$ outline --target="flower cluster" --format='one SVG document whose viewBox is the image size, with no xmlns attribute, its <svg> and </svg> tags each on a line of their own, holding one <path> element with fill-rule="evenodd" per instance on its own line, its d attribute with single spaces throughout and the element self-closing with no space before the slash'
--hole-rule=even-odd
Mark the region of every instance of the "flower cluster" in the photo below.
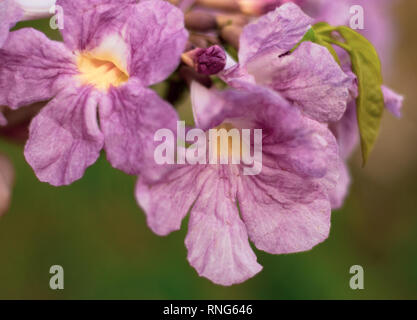
<svg viewBox="0 0 417 320">
<path fill-rule="evenodd" d="M 262 269 L 250 244 L 272 255 L 310 250 L 329 236 L 332 209 L 341 207 L 348 191 L 349 175 L 346 162 L 359 140 L 356 111 L 356 99 L 360 94 L 359 81 L 347 52 L 339 51 L 340 62 L 328 47 L 304 39 L 316 21 L 302 11 L 312 7 L 309 1 L 234 0 L 208 1 L 60 0 L 55 3 L 63 9 L 65 26 L 62 32 L 63 42 L 52 41 L 39 31 L 30 28 L 8 31 L 26 12 L 12 0 L 0 1 L 0 105 L 14 111 L 40 101 L 47 103 L 31 121 L 24 154 L 39 180 L 57 186 L 68 185 L 81 178 L 87 168 L 97 160 L 103 149 L 112 167 L 139 177 L 135 193 L 137 201 L 146 214 L 148 225 L 157 235 L 166 235 L 180 228 L 183 219 L 190 214 L 186 244 L 189 262 L 200 275 L 220 285 L 232 285 L 250 279 Z M 161 163 L 153 157 L 158 146 L 155 134 L 160 130 L 177 131 L 178 114 L 172 104 L 180 94 L 177 77 L 190 86 L 194 125 L 208 137 L 213 128 L 241 134 L 245 130 L 261 130 L 260 158 L 252 164 L 261 169 L 254 175 L 243 174 L 249 163 L 212 163 L 205 158 L 224 151 L 240 156 L 245 145 L 234 148 L 226 136 L 226 142 L 214 147 L 204 139 L 203 147 L 210 152 L 193 163 Z M 386 107 L 396 115 L 400 114 L 402 97 L 382 86 Z M 165 80 L 171 86 L 171 94 L 165 100 L 149 87 Z M 194 152 L 193 146 L 177 145 L 177 155 Z M 174 152 L 174 145 L 168 145 L 165 152 Z M 0 122 L 4 125 L 7 121 L 1 114 Z M 193 128 L 187 128 L 187 136 L 193 132 Z M 248 143 L 255 148 L 256 140 Z M 5 186 L 12 180 L 5 178 Z M 322 11 L 317 17 L 326 16 Z"/>
</svg>

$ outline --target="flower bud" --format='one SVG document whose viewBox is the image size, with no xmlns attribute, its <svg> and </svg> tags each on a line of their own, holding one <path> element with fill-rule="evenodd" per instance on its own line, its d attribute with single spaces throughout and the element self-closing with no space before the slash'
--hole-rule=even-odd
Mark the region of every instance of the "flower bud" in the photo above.
<svg viewBox="0 0 417 320">
<path fill-rule="evenodd" d="M 224 69 L 226 64 L 226 54 L 224 50 L 218 45 L 214 45 L 206 49 L 198 48 L 188 52 L 182 55 L 183 62 L 189 66 L 194 68 L 198 73 L 206 75 L 213 75 L 218 73 Z"/>
</svg>

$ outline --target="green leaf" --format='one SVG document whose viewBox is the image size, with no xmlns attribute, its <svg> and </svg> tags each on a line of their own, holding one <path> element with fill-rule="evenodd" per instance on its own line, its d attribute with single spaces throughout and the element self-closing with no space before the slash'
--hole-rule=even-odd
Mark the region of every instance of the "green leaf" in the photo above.
<svg viewBox="0 0 417 320">
<path fill-rule="evenodd" d="M 327 47 L 332 54 L 337 55 L 332 45 L 336 45 L 346 50 L 350 56 L 353 72 L 357 75 L 359 94 L 357 100 L 357 114 L 358 122 L 361 138 L 361 142 L 363 165 L 365 165 L 371 152 L 379 133 L 382 116 L 385 108 L 384 99 L 381 87 L 383 82 L 380 61 L 377 52 L 371 43 L 364 37 L 355 31 L 345 26 L 333 27 L 325 23 L 319 23 L 313 26 L 316 36 L 316 42 Z M 343 40 L 335 37 L 334 32 L 337 32 Z"/>
<path fill-rule="evenodd" d="M 381 64 L 377 52 L 371 43 L 364 37 L 358 33 L 347 27 L 339 27 L 338 31 L 345 40 L 351 49 L 349 53 L 351 60 L 352 68 L 358 79 L 359 91 L 359 95 L 357 99 L 357 115 L 361 138 L 361 142 L 363 161 L 364 166 L 378 136 L 382 117 L 385 108 L 384 99 L 381 87 L 383 82 L 381 68 Z"/>
<path fill-rule="evenodd" d="M 294 48 L 290 50 L 290 52 L 294 52 L 301 44 L 302 43 L 306 41 L 315 42 L 316 42 L 316 38 L 315 33 L 313 29 L 314 28 L 310 28 L 304 35 L 302 39 L 298 42 Z"/>
<path fill-rule="evenodd" d="M 314 42 L 318 44 L 327 48 L 328 50 L 332 55 L 336 62 L 340 65 L 341 63 L 336 51 L 330 42 L 328 42 L 323 38 L 323 34 L 325 34 L 326 29 L 330 27 L 327 23 L 318 23 L 314 25 L 313 25 L 312 29 L 314 30 L 315 34 L 315 40 Z"/>
</svg>

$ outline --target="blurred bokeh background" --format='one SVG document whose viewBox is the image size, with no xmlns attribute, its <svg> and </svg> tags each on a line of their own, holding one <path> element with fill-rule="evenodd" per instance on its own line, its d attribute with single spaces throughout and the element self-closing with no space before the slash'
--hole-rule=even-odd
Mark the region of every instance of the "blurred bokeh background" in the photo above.
<svg viewBox="0 0 417 320">
<path fill-rule="evenodd" d="M 22 155 L 23 146 L 0 139 L 0 150 L 12 159 L 16 172 L 16 181 L 10 211 L 0 218 L 0 299 L 417 299 L 417 151 L 417 43 L 415 38 L 417 1 L 399 1 L 392 13 L 396 28 L 396 42 L 393 61 L 386 83 L 406 97 L 403 118 L 399 120 L 386 113 L 378 143 L 366 168 L 361 168 L 358 153 L 351 161 L 353 181 L 350 194 L 343 209 L 333 213 L 331 234 L 327 241 L 307 253 L 273 256 L 254 249 L 264 269 L 259 275 L 243 284 L 224 288 L 200 277 L 187 263 L 184 242 L 187 226 L 187 219 L 183 224 L 182 230 L 167 237 L 158 237 L 148 229 L 143 212 L 136 205 L 133 195 L 135 179 L 111 168 L 103 155 L 95 165 L 88 169 L 84 178 L 69 187 L 55 188 L 38 181 Z M 52 291 L 49 287 L 49 268 L 53 265 L 62 265 L 65 271 L 65 290 Z M 354 290 L 349 287 L 350 267 L 357 264 L 363 266 L 365 273 L 365 290 Z M 49 30 L 47 20 L 34 24 L 52 37 L 57 36 Z M 30 24 L 21 22 L 20 27 Z"/>
</svg>

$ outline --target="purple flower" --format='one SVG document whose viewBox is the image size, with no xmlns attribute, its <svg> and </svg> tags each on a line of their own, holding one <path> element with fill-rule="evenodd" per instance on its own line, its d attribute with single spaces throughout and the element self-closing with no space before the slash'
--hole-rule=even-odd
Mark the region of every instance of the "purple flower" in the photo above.
<svg viewBox="0 0 417 320">
<path fill-rule="evenodd" d="M 205 131 L 213 128 L 244 129 L 262 129 L 262 170 L 259 175 L 243 175 L 245 164 L 201 164 L 172 165 L 162 180 L 152 182 L 139 178 L 136 191 L 137 201 L 146 213 L 148 225 L 157 235 L 166 235 L 180 228 L 182 220 L 190 210 L 188 233 L 185 242 L 188 252 L 188 260 L 200 275 L 218 284 L 230 285 L 242 282 L 258 273 L 261 268 L 249 244 L 249 238 L 258 249 L 274 254 L 290 253 L 309 250 L 329 236 L 331 210 L 328 193 L 336 184 L 339 174 L 338 148 L 335 138 L 325 125 L 303 116 L 300 111 L 273 90 L 245 82 L 239 84 L 240 89 L 232 89 L 222 92 L 207 89 L 195 83 L 191 86 L 194 116 L 197 127 Z"/>
<path fill-rule="evenodd" d="M 145 1 L 138 3 L 132 0 L 120 1 L 116 4 L 111 0 L 77 1 L 57 1 L 64 11 L 64 28 L 62 32 L 64 43 L 51 41 L 43 34 L 32 29 L 23 29 L 11 33 L 0 53 L 0 105 L 8 105 L 12 110 L 39 101 L 51 100 L 48 104 L 31 123 L 30 136 L 25 148 L 25 156 L 40 180 L 57 186 L 69 184 L 82 177 L 86 168 L 95 162 L 104 147 L 108 159 L 113 166 L 130 174 L 137 174 L 141 172 L 145 175 L 154 171 L 143 169 L 154 165 L 153 155 L 148 155 L 148 150 L 153 150 L 153 133 L 160 128 L 175 128 L 177 114 L 173 108 L 147 87 L 166 79 L 177 66 L 186 43 L 187 33 L 184 28 L 182 11 L 164 1 Z"/>
<path fill-rule="evenodd" d="M 331 191 L 332 208 L 340 208 L 348 192 L 350 181 L 346 161 L 359 143 L 359 132 L 357 124 L 355 100 L 357 96 L 357 88 L 356 77 L 352 72 L 348 54 L 342 50 L 337 50 L 340 54 L 342 63 L 342 70 L 335 62 L 333 58 L 325 48 L 309 42 L 302 43 L 294 52 L 287 54 L 300 40 L 312 23 L 320 21 L 326 21 L 336 25 L 348 24 L 350 16 L 349 8 L 352 3 L 348 1 L 321 1 L 296 1 L 314 17 L 314 21 L 305 15 L 293 4 L 288 3 L 262 17 L 245 28 L 240 40 L 239 63 L 225 72 L 224 77 L 232 86 L 235 78 L 252 81 L 272 87 L 301 108 L 305 115 L 322 122 L 329 123 L 340 144 L 342 175 L 337 187 Z M 372 6 L 376 6 L 375 1 L 363 2 L 367 16 L 367 27 L 374 32 L 365 32 L 365 36 L 369 37 L 371 41 L 380 33 L 377 28 L 378 18 L 375 18 Z M 391 111 L 396 115 L 400 114 L 403 97 L 383 86 L 383 90 L 387 109 Z M 297 29 L 291 22 L 291 18 L 300 21 Z"/>
<path fill-rule="evenodd" d="M 236 79 L 244 79 L 268 86 L 277 91 L 302 110 L 304 114 L 313 119 L 323 122 L 338 121 L 345 112 L 348 98 L 349 79 L 341 69 L 327 49 L 319 45 L 309 42 L 303 42 L 295 51 L 289 53 L 300 41 L 311 26 L 313 20 L 302 12 L 300 8 L 292 3 L 287 3 L 263 16 L 245 27 L 240 38 L 239 64 L 225 71 L 223 78 L 233 86 Z"/>
</svg>

